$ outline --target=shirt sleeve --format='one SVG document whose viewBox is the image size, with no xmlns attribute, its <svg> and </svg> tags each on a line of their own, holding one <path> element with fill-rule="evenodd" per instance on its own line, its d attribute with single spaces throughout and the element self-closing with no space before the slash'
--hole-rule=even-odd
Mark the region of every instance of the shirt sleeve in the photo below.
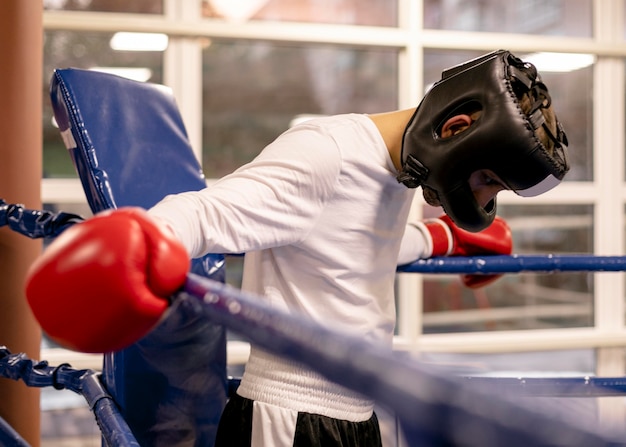
<svg viewBox="0 0 626 447">
<path fill-rule="evenodd" d="M 425 259 L 429 257 L 433 247 L 429 248 L 429 241 L 421 225 L 410 223 L 406 225 L 405 232 L 402 239 L 397 264 L 400 265 L 408 264 L 416 261 L 419 259 Z"/>
<path fill-rule="evenodd" d="M 328 199 L 332 195 L 341 167 L 341 156 L 334 139 L 318 126 L 306 123 L 286 132 L 269 145 L 252 161 L 203 190 L 167 196 L 148 211 L 152 216 L 167 223 L 183 243 L 192 257 L 198 257 L 208 253 L 241 253 L 294 243 L 305 237 L 314 225 Z"/>
</svg>

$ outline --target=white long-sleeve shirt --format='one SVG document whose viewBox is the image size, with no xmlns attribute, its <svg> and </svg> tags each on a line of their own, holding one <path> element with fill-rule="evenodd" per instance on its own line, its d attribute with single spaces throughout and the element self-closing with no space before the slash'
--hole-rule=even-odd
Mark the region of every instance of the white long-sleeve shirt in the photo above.
<svg viewBox="0 0 626 447">
<path fill-rule="evenodd" d="M 207 253 L 246 253 L 242 288 L 261 296 L 274 307 L 312 319 L 318 323 L 391 345 L 395 321 L 394 282 L 398 260 L 408 262 L 420 256 L 425 243 L 412 232 L 408 251 L 401 255 L 400 248 L 414 191 L 396 181 L 396 170 L 381 136 L 373 122 L 365 115 L 349 114 L 308 121 L 287 131 L 267 147 L 251 162 L 204 190 L 169 196 L 150 210 L 150 214 L 168 223 L 194 258 Z M 253 347 L 239 391 L 242 396 L 293 409 L 347 420 L 364 420 L 371 416 L 372 402 L 334 384 L 290 361 L 279 359 Z"/>
</svg>

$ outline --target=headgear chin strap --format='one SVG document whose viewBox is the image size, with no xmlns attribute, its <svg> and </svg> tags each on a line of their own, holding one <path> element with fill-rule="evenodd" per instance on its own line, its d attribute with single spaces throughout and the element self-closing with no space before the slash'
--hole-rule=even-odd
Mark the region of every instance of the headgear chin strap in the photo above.
<svg viewBox="0 0 626 447">
<path fill-rule="evenodd" d="M 421 186 L 435 190 L 446 213 L 461 227 L 469 231 L 479 231 L 489 226 L 497 213 L 495 197 L 485 209 L 479 205 L 468 182 L 471 173 L 483 169 L 493 171 L 507 187 L 522 196 L 536 196 L 558 185 L 569 168 L 567 157 L 567 138 L 558 120 L 556 136 L 547 126 L 541 110 L 550 106 L 550 97 L 534 66 L 519 59 L 507 51 L 499 50 L 444 71 L 441 78 L 425 96 L 405 129 L 402 147 L 402 170 L 398 175 L 398 180 L 411 188 Z M 441 138 L 441 127 L 452 116 L 481 110 L 479 118 L 464 131 L 447 138 Z M 527 91 L 534 100 L 529 113 L 523 113 L 517 97 Z M 555 146 L 551 154 L 535 133 L 541 126 Z"/>
</svg>

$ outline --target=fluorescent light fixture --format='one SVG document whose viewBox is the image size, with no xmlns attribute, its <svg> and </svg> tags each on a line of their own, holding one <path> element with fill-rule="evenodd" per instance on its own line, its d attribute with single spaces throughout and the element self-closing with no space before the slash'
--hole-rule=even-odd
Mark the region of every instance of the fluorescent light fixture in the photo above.
<svg viewBox="0 0 626 447">
<path fill-rule="evenodd" d="M 107 73 L 123 77 L 129 79 L 137 81 L 144 82 L 148 81 L 152 76 L 152 70 L 148 68 L 118 67 L 93 67 L 89 70 L 100 72 Z"/>
<path fill-rule="evenodd" d="M 256 13 L 264 6 L 268 3 L 268 0 L 210 0 L 209 2 L 218 14 L 219 14 L 227 20 L 235 22 L 245 22 Z"/>
<path fill-rule="evenodd" d="M 116 32 L 110 40 L 110 47 L 115 50 L 124 51 L 164 51 L 168 45 L 168 35 L 161 33 L 145 33 L 123 32 Z"/>
<path fill-rule="evenodd" d="M 587 67 L 595 63 L 596 57 L 590 54 L 571 53 L 537 52 L 521 57 L 522 61 L 533 63 L 539 72 L 568 72 Z"/>
</svg>

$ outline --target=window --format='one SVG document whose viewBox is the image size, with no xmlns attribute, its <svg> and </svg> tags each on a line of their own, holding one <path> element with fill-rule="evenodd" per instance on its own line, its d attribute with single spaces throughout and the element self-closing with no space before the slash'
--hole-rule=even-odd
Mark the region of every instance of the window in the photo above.
<svg viewBox="0 0 626 447">
<path fill-rule="evenodd" d="M 57 178 L 77 177 L 73 166 L 61 139 L 53 117 L 49 94 L 50 81 L 55 68 L 79 68 L 106 71 L 138 80 L 159 83 L 163 83 L 163 60 L 162 51 L 148 51 L 114 50 L 111 46 L 111 41 L 117 33 L 93 33 L 62 31 L 47 31 L 44 36 L 43 108 L 44 114 L 43 128 L 44 156 L 43 165 L 44 177 Z"/>
<path fill-rule="evenodd" d="M 266 0 L 254 0 L 247 2 L 234 2 L 230 0 L 202 0 L 202 16 L 206 18 L 216 18 L 239 22 L 247 20 L 283 21 L 360 25 L 387 26 L 394 26 L 397 21 L 397 8 L 394 2 L 383 0 Z"/>
<path fill-rule="evenodd" d="M 249 161 L 296 120 L 311 115 L 325 115 L 345 113 L 370 113 L 397 109 L 397 52 L 392 50 L 325 46 L 298 46 L 265 42 L 233 41 L 214 41 L 203 50 L 203 166 L 206 177 L 220 177 Z"/>
<path fill-rule="evenodd" d="M 529 34 L 544 35 L 556 35 L 576 37 L 591 37 L 592 33 L 591 10 L 592 5 L 590 0 L 530 0 L 511 2 L 496 0 L 477 1 L 467 0 L 424 0 L 424 26 L 427 28 L 447 30 Z"/>
<path fill-rule="evenodd" d="M 128 13 L 151 14 L 163 14 L 163 0 L 135 0 L 131 1 L 123 0 L 43 0 L 44 10 L 86 11 L 99 12 L 113 12 Z"/>
</svg>

